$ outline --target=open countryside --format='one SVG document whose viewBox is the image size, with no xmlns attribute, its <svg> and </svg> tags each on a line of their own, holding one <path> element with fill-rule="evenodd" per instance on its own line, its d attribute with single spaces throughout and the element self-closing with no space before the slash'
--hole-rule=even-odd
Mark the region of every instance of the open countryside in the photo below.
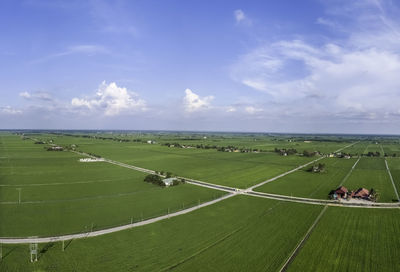
<svg viewBox="0 0 400 272">
<path fill-rule="evenodd" d="M 267 0 L 116 0 L 2 0 L 0 11 L 0 272 L 348 272 L 400 272 L 400 1 L 386 0 Z"/>
<path fill-rule="evenodd" d="M 1 163 L 0 203 L 2 259 L 0 267 L 6 271 L 35 270 L 84 271 L 122 269 L 144 271 L 164 270 L 185 271 L 221 270 L 225 271 L 262 270 L 303 270 L 311 263 L 314 270 L 355 269 L 353 260 L 368 259 L 369 251 L 359 251 L 349 254 L 346 242 L 338 244 L 342 266 L 338 268 L 329 266 L 324 260 L 331 257 L 309 258 L 310 250 L 328 243 L 318 238 L 319 233 L 336 232 L 342 222 L 349 230 L 348 239 L 355 239 L 351 225 L 362 218 L 372 218 L 383 225 L 386 218 L 395 219 L 400 205 L 397 193 L 399 165 L 397 155 L 382 153 L 371 155 L 372 146 L 379 150 L 398 142 L 397 138 L 377 136 L 329 136 L 250 134 L 139 132 L 122 133 L 114 132 L 40 132 L 17 131 L 0 133 Z M 399 234 L 395 225 L 380 233 L 381 238 L 390 241 L 392 257 L 400 250 L 391 237 Z M 360 238 L 355 243 L 376 247 L 369 236 L 372 231 L 367 227 L 356 230 Z M 393 272 L 399 267 L 395 259 L 379 257 L 374 266 L 383 265 Z M 38 260 L 31 263 L 29 245 L 38 243 Z M 355 194 L 359 188 L 377 192 L 377 197 L 373 199 L 368 195 L 359 197 Z M 340 209 L 346 215 L 333 225 L 328 223 Z M 69 261 L 88 251 L 92 253 L 78 263 Z M 332 191 L 348 188 L 345 194 L 333 198 Z M 100 258 L 111 258 L 113 262 L 101 262 Z M 288 154 L 282 150 L 296 149 Z M 135 256 L 126 261 L 128 255 Z M 317 149 L 323 145 L 323 152 Z"/>
</svg>

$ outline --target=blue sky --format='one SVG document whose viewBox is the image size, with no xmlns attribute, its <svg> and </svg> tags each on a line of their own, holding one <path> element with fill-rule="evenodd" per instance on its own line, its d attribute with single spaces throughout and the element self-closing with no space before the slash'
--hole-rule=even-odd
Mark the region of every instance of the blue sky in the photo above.
<svg viewBox="0 0 400 272">
<path fill-rule="evenodd" d="M 332 133 L 400 133 L 400 24 L 400 8 L 395 1 L 364 0 L 360 1 L 172 1 L 54 1 L 34 0 L 18 1 L 4 0 L 0 12 L 0 51 L 1 71 L 0 128 L 87 129 L 145 129 Z"/>
</svg>

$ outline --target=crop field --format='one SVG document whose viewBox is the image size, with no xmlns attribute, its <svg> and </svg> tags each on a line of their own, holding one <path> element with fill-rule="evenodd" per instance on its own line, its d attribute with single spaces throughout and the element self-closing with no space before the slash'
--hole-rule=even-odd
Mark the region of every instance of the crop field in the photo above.
<svg viewBox="0 0 400 272">
<path fill-rule="evenodd" d="M 4 246 L 3 250 L 7 256 L 0 264 L 0 270 L 9 271 L 110 271 L 160 271 L 164 270 L 183 271 L 274 271 L 278 270 L 320 212 L 323 207 L 310 205 L 289 203 L 243 196 L 238 196 L 192 213 L 145 226 L 113 234 L 92 238 L 72 241 L 64 252 L 61 251 L 61 243 L 43 244 L 40 249 L 45 251 L 41 254 L 39 262 L 31 266 L 27 257 L 27 245 L 9 246 Z"/>
<path fill-rule="evenodd" d="M 308 158 L 295 155 L 285 157 L 274 153 L 249 153 L 219 152 L 213 149 L 177 148 L 170 148 L 165 146 L 137 143 L 121 143 L 112 141 L 91 139 L 78 141 L 71 137 L 65 137 L 62 139 L 56 139 L 57 143 L 68 144 L 74 143 L 78 145 L 79 150 L 103 156 L 104 157 L 110 159 L 141 167 L 159 171 L 168 171 L 180 176 L 202 180 L 207 182 L 241 188 L 245 188 L 258 183 L 294 168 L 316 158 Z"/>
<path fill-rule="evenodd" d="M 1 224 L 0 236 L 19 236 L 44 235 L 80 232 L 128 223 L 132 220 L 136 221 L 163 214 L 191 206 L 207 201 L 222 194 L 218 191 L 194 186 L 187 184 L 169 188 L 163 188 L 143 182 L 145 174 L 103 162 L 89 163 L 84 163 L 77 161 L 82 157 L 71 152 L 57 152 L 45 151 L 42 145 L 36 145 L 30 140 L 22 141 L 19 137 L 2 135 L 0 145 L 1 154 L 0 165 L 0 220 Z"/>
<path fill-rule="evenodd" d="M 399 191 L 400 193 L 400 158 L 389 158 L 387 160 L 390 171 L 398 193 Z"/>
<path fill-rule="evenodd" d="M 384 151 L 384 153 L 390 156 L 393 156 L 400 157 L 400 144 L 398 141 L 397 143 L 389 142 L 390 143 L 386 143 L 382 144 L 382 147 Z"/>
<path fill-rule="evenodd" d="M 400 271 L 400 266 L 399 258 L 400 254 L 400 209 L 371 209 L 347 208 L 329 207 L 307 242 L 293 262 L 289 267 L 289 271 Z"/>
<path fill-rule="evenodd" d="M 222 196 L 227 193 L 186 183 L 170 187 L 163 187 L 144 182 L 145 173 L 104 162 L 79 162 L 85 156 L 69 151 L 46 151 L 50 147 L 58 145 L 132 165 L 221 185 L 246 188 L 286 172 L 324 155 L 318 154 L 311 157 L 302 154 L 303 150 L 320 151 L 326 154 L 344 148 L 342 152 L 352 154 L 352 158 L 327 157 L 254 189 L 262 192 L 316 199 L 327 199 L 329 192 L 342 184 L 352 191 L 362 187 L 377 190 L 380 202 L 391 203 L 398 201 L 385 164 L 387 159 L 396 187 L 400 185 L 400 158 L 383 156 L 382 149 L 389 148 L 392 152 L 397 148 L 393 139 L 384 142 L 377 138 L 361 140 L 354 136 L 344 137 L 325 136 L 320 139 L 315 136 L 304 137 L 220 134 L 172 134 L 164 133 L 128 134 L 92 133 L 79 135 L 66 135 L 47 133 L 27 133 L 23 136 L 4 132 L 0 136 L 0 237 L 45 237 L 76 233 L 83 234 L 157 217 L 195 206 Z M 1 245 L 0 271 L 267 271 L 279 271 L 291 255 L 288 271 L 398 271 L 400 212 L 398 208 L 349 208 L 330 207 L 325 210 L 322 203 L 298 203 L 255 197 L 245 191 L 235 190 L 232 197 L 194 211 L 131 229 L 100 236 L 66 241 L 64 252 L 61 242 L 39 244 L 39 262 L 29 263 L 29 244 Z M 269 150 L 261 152 L 222 152 L 214 148 L 179 148 L 162 145 L 166 143 L 200 143 L 204 145 L 248 147 Z M 286 156 L 279 155 L 275 148 L 294 148 L 299 152 Z M 379 157 L 362 156 L 354 170 L 352 168 L 361 155 L 370 152 L 381 152 Z M 323 171 L 310 171 L 321 162 Z M 305 243 L 295 252 L 300 240 Z M 146 140 L 155 140 L 156 144 L 148 144 Z"/>
<path fill-rule="evenodd" d="M 369 144 L 369 142 L 361 141 L 360 141 L 349 147 L 344 150 L 343 151 L 343 152 L 348 153 L 353 155 L 358 156 L 365 153 Z"/>
<path fill-rule="evenodd" d="M 378 192 L 379 196 L 378 202 L 389 202 L 396 201 L 396 196 L 389 176 L 386 170 L 385 166 L 384 159 L 380 158 L 369 158 L 363 157 L 359 162 L 349 178 L 342 184 L 350 190 L 355 190 L 359 188 L 365 188 L 369 190 L 372 188 Z"/>
<path fill-rule="evenodd" d="M 286 176 L 257 188 L 256 191 L 285 195 L 290 195 L 300 197 L 312 198 L 327 199 L 330 191 L 336 189 L 347 175 L 357 159 L 326 158 L 318 162 L 325 164 L 325 171 L 320 173 L 315 173 L 307 171 L 309 168 L 301 169 Z"/>
</svg>

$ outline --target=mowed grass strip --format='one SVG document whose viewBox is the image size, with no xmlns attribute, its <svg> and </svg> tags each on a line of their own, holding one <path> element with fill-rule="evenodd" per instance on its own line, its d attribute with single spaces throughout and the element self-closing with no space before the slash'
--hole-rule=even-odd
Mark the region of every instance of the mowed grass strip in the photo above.
<svg viewBox="0 0 400 272">
<path fill-rule="evenodd" d="M 38 263 L 29 264 L 29 256 L 28 245 L 3 245 L 3 253 L 8 255 L 0 264 L 0 271 L 35 271 L 39 270 L 68 271 L 169 271 L 230 271 L 275 271 L 279 268 L 318 215 L 323 207 L 316 206 L 281 202 L 264 199 L 242 196 L 237 196 L 208 207 L 180 216 L 141 227 L 104 236 L 72 241 L 64 252 L 61 251 L 61 243 L 40 245 L 40 250 L 47 249 L 44 253 L 40 254 Z"/>
<path fill-rule="evenodd" d="M 343 185 L 350 190 L 356 190 L 359 188 L 365 188 L 369 190 L 372 188 L 378 192 L 379 196 L 378 202 L 392 202 L 396 200 L 396 197 L 393 186 L 388 175 L 383 158 L 367 158 L 363 157 L 359 162 L 349 178 L 345 181 Z"/>
<path fill-rule="evenodd" d="M 320 173 L 315 173 L 307 171 L 310 166 L 297 171 L 260 187 L 256 188 L 256 191 L 285 195 L 290 195 L 298 197 L 327 199 L 330 191 L 337 188 L 355 163 L 356 159 L 326 158 L 317 162 L 325 164 L 325 171 Z"/>
<path fill-rule="evenodd" d="M 362 272 L 373 271 L 400 271 L 400 266 L 399 258 L 400 254 L 400 210 L 396 209 L 368 209 L 348 208 L 330 207 L 327 211 L 294 261 L 289 267 L 288 271 L 358 271 Z"/>
</svg>

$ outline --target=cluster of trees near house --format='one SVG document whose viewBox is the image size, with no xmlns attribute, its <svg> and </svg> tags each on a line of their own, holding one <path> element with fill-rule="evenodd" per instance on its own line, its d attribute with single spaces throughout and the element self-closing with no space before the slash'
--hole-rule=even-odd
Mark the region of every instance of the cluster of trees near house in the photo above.
<svg viewBox="0 0 400 272">
<path fill-rule="evenodd" d="M 146 182 L 151 183 L 155 185 L 162 186 L 160 187 L 165 187 L 165 183 L 163 181 L 161 176 L 153 174 L 150 174 L 148 175 L 144 178 L 145 183 Z"/>
<path fill-rule="evenodd" d="M 163 143 L 162 145 L 170 147 L 179 148 L 187 148 L 208 149 L 214 149 L 221 152 L 239 152 L 243 153 L 256 152 L 266 152 L 268 151 L 264 150 L 253 148 L 248 148 L 232 146 L 233 145 L 225 146 L 209 145 L 205 144 L 189 145 L 182 145 L 179 143 Z"/>
<path fill-rule="evenodd" d="M 297 150 L 293 148 L 280 148 L 282 149 L 275 148 L 274 151 L 275 152 L 283 156 L 297 154 Z"/>
<path fill-rule="evenodd" d="M 316 164 L 307 169 L 308 172 L 316 173 L 320 173 L 325 172 L 325 164 L 321 163 L 317 163 L 319 164 Z"/>
<path fill-rule="evenodd" d="M 380 155 L 380 152 L 376 151 L 377 152 L 370 152 L 372 151 L 368 152 L 367 154 L 363 154 L 363 156 L 372 157 L 380 157 L 381 153 Z"/>
<path fill-rule="evenodd" d="M 156 174 L 150 174 L 145 177 L 144 180 L 146 182 L 163 187 L 165 187 L 166 186 L 161 175 L 164 175 L 164 171 L 158 172 L 156 170 Z M 171 185 L 169 186 L 176 186 L 180 184 L 186 182 L 182 179 L 174 179 Z M 169 178 L 173 177 L 172 174 L 173 173 L 167 172 L 165 178 Z"/>
<path fill-rule="evenodd" d="M 312 157 L 318 154 L 320 154 L 320 152 L 318 151 L 314 151 L 304 150 L 302 154 L 303 156 L 308 157 Z"/>
</svg>

